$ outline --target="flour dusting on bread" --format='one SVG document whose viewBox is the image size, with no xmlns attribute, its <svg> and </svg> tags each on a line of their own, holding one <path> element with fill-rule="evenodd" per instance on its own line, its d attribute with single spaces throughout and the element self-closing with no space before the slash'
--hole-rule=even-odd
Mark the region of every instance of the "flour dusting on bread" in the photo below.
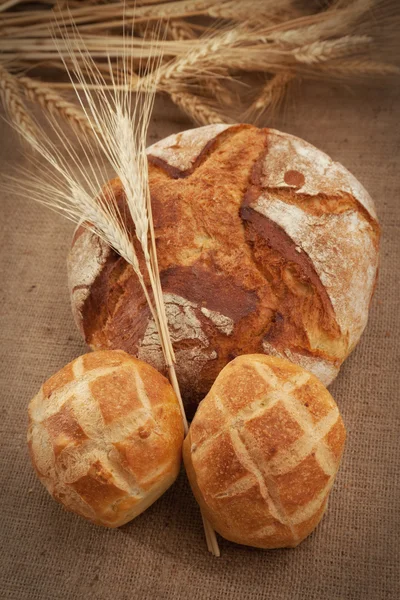
<svg viewBox="0 0 400 600">
<path fill-rule="evenodd" d="M 323 194 L 330 196 L 337 194 L 349 193 L 366 209 L 372 218 L 377 219 L 374 204 L 369 194 L 357 179 L 344 167 L 339 163 L 335 162 L 326 154 L 309 143 L 297 137 L 271 129 L 268 133 L 268 152 L 266 156 L 261 181 L 261 185 L 265 188 L 294 188 L 298 194 L 306 194 L 312 196 Z"/>
<path fill-rule="evenodd" d="M 177 362 L 177 372 L 186 404 L 195 403 L 206 394 L 219 372 L 232 357 L 245 353 L 264 352 L 288 358 L 314 373 L 327 385 L 335 378 L 341 364 L 356 344 L 366 324 L 378 266 L 379 229 L 372 200 L 362 186 L 344 167 L 310 144 L 293 136 L 270 129 L 261 129 L 248 125 L 208 125 L 172 135 L 148 148 L 150 181 L 159 261 L 167 315 Z M 75 237 L 69 258 L 69 278 L 73 311 L 78 326 L 93 348 L 123 348 L 163 371 L 164 363 L 155 324 L 145 312 L 133 272 L 119 262 L 113 265 L 108 247 L 82 228 Z M 116 196 L 123 201 L 122 185 L 116 180 L 111 183 Z"/>
<path fill-rule="evenodd" d="M 208 319 L 214 323 L 218 330 L 226 335 L 231 335 L 233 331 L 234 327 L 234 322 L 231 318 L 216 311 L 212 311 L 202 306 L 201 311 Z"/>
<path fill-rule="evenodd" d="M 170 135 L 166 138 L 155 143 L 148 149 L 148 153 L 162 160 L 171 166 L 182 171 L 190 169 L 195 161 L 204 149 L 208 142 L 212 141 L 215 137 L 224 131 L 232 127 L 232 125 L 220 124 L 214 124 Z"/>
<path fill-rule="evenodd" d="M 285 358 L 299 365 L 316 376 L 327 387 L 336 377 L 339 371 L 339 366 L 322 358 L 310 356 L 293 351 L 286 348 L 280 351 L 270 343 L 264 340 L 263 345 L 263 349 L 265 354 L 281 358 Z"/>
<path fill-rule="evenodd" d="M 182 384 L 192 384 L 200 374 L 203 367 L 209 360 L 213 360 L 217 357 L 217 353 L 209 347 L 210 343 L 202 328 L 202 324 L 196 315 L 197 304 L 177 295 L 167 293 L 163 295 L 164 299 L 166 314 L 172 342 L 176 344 L 183 342 L 191 344 L 190 346 L 182 349 L 177 349 L 175 353 L 177 361 L 177 373 Z M 138 358 L 155 366 L 158 370 L 163 371 L 164 367 L 164 360 L 154 319 L 150 319 L 144 336 L 139 345 L 138 352 Z M 225 328 L 227 323 L 225 320 Z"/>
<path fill-rule="evenodd" d="M 73 314 L 78 327 L 83 333 L 82 322 L 82 312 L 84 304 L 90 293 L 90 288 L 100 273 L 111 251 L 109 246 L 88 230 L 79 231 L 79 227 L 75 233 L 74 240 L 69 253 L 68 260 L 68 278 Z"/>
<path fill-rule="evenodd" d="M 377 268 L 377 256 L 371 237 L 371 228 L 360 214 L 353 211 L 348 211 L 338 214 L 328 214 L 320 216 L 311 215 L 294 205 L 283 202 L 272 193 L 258 197 L 252 208 L 278 224 L 293 241 L 307 254 L 328 294 L 343 334 L 348 335 L 350 348 L 360 336 L 367 322 L 369 305 Z"/>
</svg>

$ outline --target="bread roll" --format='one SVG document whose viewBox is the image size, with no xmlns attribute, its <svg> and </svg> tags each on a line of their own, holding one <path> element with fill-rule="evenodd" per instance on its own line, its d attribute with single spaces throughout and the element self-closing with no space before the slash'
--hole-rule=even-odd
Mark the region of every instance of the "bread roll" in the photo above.
<svg viewBox="0 0 400 600">
<path fill-rule="evenodd" d="M 264 548 L 295 547 L 317 526 L 325 511 L 329 494 L 341 459 L 345 438 L 345 429 L 336 404 L 329 393 L 315 376 L 284 359 L 261 355 L 250 355 L 237 358 L 224 368 L 205 399 L 201 402 L 184 443 L 184 461 L 192 488 L 199 504 L 217 532 L 227 539 L 237 543 Z"/>
<path fill-rule="evenodd" d="M 238 354 L 263 353 L 285 357 L 317 375 L 326 386 L 334 379 L 343 361 L 355 346 L 367 322 L 368 310 L 377 275 L 379 230 L 373 202 L 363 187 L 345 168 L 305 141 L 278 131 L 246 125 L 211 125 L 173 135 L 148 148 L 150 186 L 164 298 L 177 360 L 177 374 L 190 416 L 223 367 Z M 92 348 L 121 348 L 162 370 L 164 362 L 156 330 L 135 274 L 129 265 L 88 230 L 78 228 L 69 257 L 69 280 L 74 316 L 83 336 Z M 112 186 L 119 203 L 125 202 L 120 180 L 114 180 Z"/>
<path fill-rule="evenodd" d="M 39 478 L 52 496 L 68 509 L 97 524 L 109 527 L 118 527 L 133 519 L 159 498 L 174 481 L 179 471 L 183 438 L 183 425 L 177 399 L 169 382 L 152 367 L 120 351 L 97 351 L 80 357 L 67 365 L 47 381 L 30 403 L 28 441 L 32 462 Z"/>
</svg>

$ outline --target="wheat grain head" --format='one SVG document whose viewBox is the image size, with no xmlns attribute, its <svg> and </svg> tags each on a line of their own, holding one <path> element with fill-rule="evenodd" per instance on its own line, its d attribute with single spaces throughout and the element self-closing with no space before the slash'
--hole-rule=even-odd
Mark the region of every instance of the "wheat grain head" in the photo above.
<svg viewBox="0 0 400 600">
<path fill-rule="evenodd" d="M 85 135 L 92 136 L 96 127 L 88 122 L 86 115 L 79 108 L 76 104 L 67 100 L 61 95 L 47 85 L 38 80 L 23 75 L 23 77 L 19 77 L 17 81 L 25 93 L 26 97 L 33 103 L 37 103 L 46 111 L 47 111 L 55 117 L 60 117 L 70 124 L 74 128 Z"/>
<path fill-rule="evenodd" d="M 4 107 L 10 121 L 25 140 L 29 143 L 39 136 L 39 130 L 34 120 L 28 111 L 23 101 L 19 90 L 18 81 L 4 66 L 0 65 L 0 96 Z"/>
</svg>

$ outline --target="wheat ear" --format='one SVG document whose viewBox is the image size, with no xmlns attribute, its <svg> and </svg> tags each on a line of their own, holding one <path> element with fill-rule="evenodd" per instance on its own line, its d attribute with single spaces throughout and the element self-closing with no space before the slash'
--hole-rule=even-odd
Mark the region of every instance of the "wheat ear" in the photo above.
<svg viewBox="0 0 400 600">
<path fill-rule="evenodd" d="M 207 10 L 207 14 L 211 17 L 219 19 L 229 20 L 243 23 L 244 22 L 250 23 L 273 22 L 277 19 L 280 20 L 285 17 L 289 18 L 297 15 L 297 11 L 292 0 L 281 0 L 277 3 L 276 0 L 253 0 L 250 2 L 239 2 L 235 0 L 216 3 Z"/>
<path fill-rule="evenodd" d="M 188 23 L 182 20 L 175 19 L 177 20 L 172 20 L 166 24 L 167 36 L 169 39 L 181 41 L 195 39 L 196 37 L 194 32 L 194 28 Z"/>
<path fill-rule="evenodd" d="M 10 120 L 20 133 L 24 132 L 23 137 L 29 141 L 38 137 L 39 133 L 38 128 L 33 119 L 30 115 L 21 97 L 17 78 L 10 73 L 4 66 L 0 65 L 0 94 L 3 105 Z"/>
<path fill-rule="evenodd" d="M 232 107 L 233 103 L 233 99 L 231 94 L 227 88 L 222 84 L 220 80 L 213 77 L 207 77 L 201 80 L 204 87 L 218 102 L 222 106 Z M 167 36 L 168 38 L 178 41 L 196 39 L 196 36 L 192 27 L 184 21 L 180 20 L 170 21 L 166 26 Z M 225 76 L 229 75 L 226 71 Z"/>
<path fill-rule="evenodd" d="M 323 40 L 314 42 L 293 50 L 293 57 L 299 62 L 307 64 L 316 64 L 330 60 L 336 59 L 342 56 L 349 56 L 366 50 L 371 44 L 372 38 L 366 35 L 358 36 L 352 36 L 348 35 L 334 40 Z"/>
<path fill-rule="evenodd" d="M 233 106 L 234 102 L 234 98 L 232 94 L 228 88 L 222 83 L 220 79 L 209 77 L 204 80 L 204 86 L 207 91 L 216 99 L 220 106 L 229 108 Z"/>
<path fill-rule="evenodd" d="M 39 104 L 42 108 L 52 114 L 53 116 L 60 117 L 66 121 L 74 128 L 85 135 L 93 136 L 94 132 L 99 133 L 98 128 L 89 122 L 87 117 L 83 111 L 74 103 L 69 101 L 48 86 L 37 80 L 27 77 L 19 77 L 18 81 L 28 99 Z"/>
<path fill-rule="evenodd" d="M 169 94 L 174 103 L 181 109 L 196 123 L 200 125 L 223 123 L 228 123 L 230 119 L 216 111 L 206 98 L 202 98 L 193 94 L 188 91 L 175 91 L 173 92 L 169 92 Z"/>
<path fill-rule="evenodd" d="M 238 27 L 233 29 L 207 37 L 202 39 L 201 45 L 197 45 L 186 53 L 179 57 L 162 66 L 154 73 L 149 76 L 150 80 L 156 81 L 159 89 L 169 92 L 172 86 L 179 84 L 183 79 L 187 80 L 193 77 L 205 77 L 209 76 L 216 77 L 223 75 L 222 70 L 213 68 L 211 72 L 208 66 L 213 65 L 214 59 L 222 49 L 229 48 L 238 41 L 243 38 L 244 32 L 243 28 Z"/>
<path fill-rule="evenodd" d="M 272 115 L 280 106 L 286 94 L 288 84 L 294 79 L 295 75 L 292 71 L 283 71 L 276 74 L 268 81 L 264 85 L 258 95 L 244 115 L 245 121 L 258 122 L 262 115 L 266 113 Z"/>
</svg>

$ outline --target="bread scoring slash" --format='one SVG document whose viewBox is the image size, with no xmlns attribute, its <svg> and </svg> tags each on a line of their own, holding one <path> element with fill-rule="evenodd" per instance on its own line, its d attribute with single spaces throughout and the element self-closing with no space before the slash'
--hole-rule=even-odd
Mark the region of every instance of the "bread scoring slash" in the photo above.
<svg viewBox="0 0 400 600">
<path fill-rule="evenodd" d="M 246 125 L 211 125 L 173 135 L 148 148 L 150 186 L 158 255 L 167 314 L 177 361 L 177 373 L 185 403 L 192 414 L 223 367 L 236 356 L 247 353 L 264 353 L 287 358 L 314 373 L 326 386 L 334 379 L 342 363 L 357 343 L 367 322 L 369 306 L 377 275 L 380 233 L 373 201 L 363 187 L 345 168 L 305 141 L 279 131 Z M 159 370 L 163 370 L 163 358 L 156 330 L 133 270 L 125 261 L 87 230 L 80 226 L 75 234 L 68 260 L 70 292 L 75 320 L 87 343 L 93 348 L 120 348 L 149 362 Z M 112 183 L 118 202 L 125 202 L 121 183 L 116 179 Z"/>
<path fill-rule="evenodd" d="M 33 465 L 39 478 L 50 494 L 68 510 L 74 512 L 96 524 L 112 528 L 121 526 L 142 513 L 172 485 L 179 472 L 184 431 L 178 401 L 169 382 L 152 367 L 121 351 L 98 351 L 77 358 L 47 380 L 29 404 L 28 444 Z"/>
</svg>

